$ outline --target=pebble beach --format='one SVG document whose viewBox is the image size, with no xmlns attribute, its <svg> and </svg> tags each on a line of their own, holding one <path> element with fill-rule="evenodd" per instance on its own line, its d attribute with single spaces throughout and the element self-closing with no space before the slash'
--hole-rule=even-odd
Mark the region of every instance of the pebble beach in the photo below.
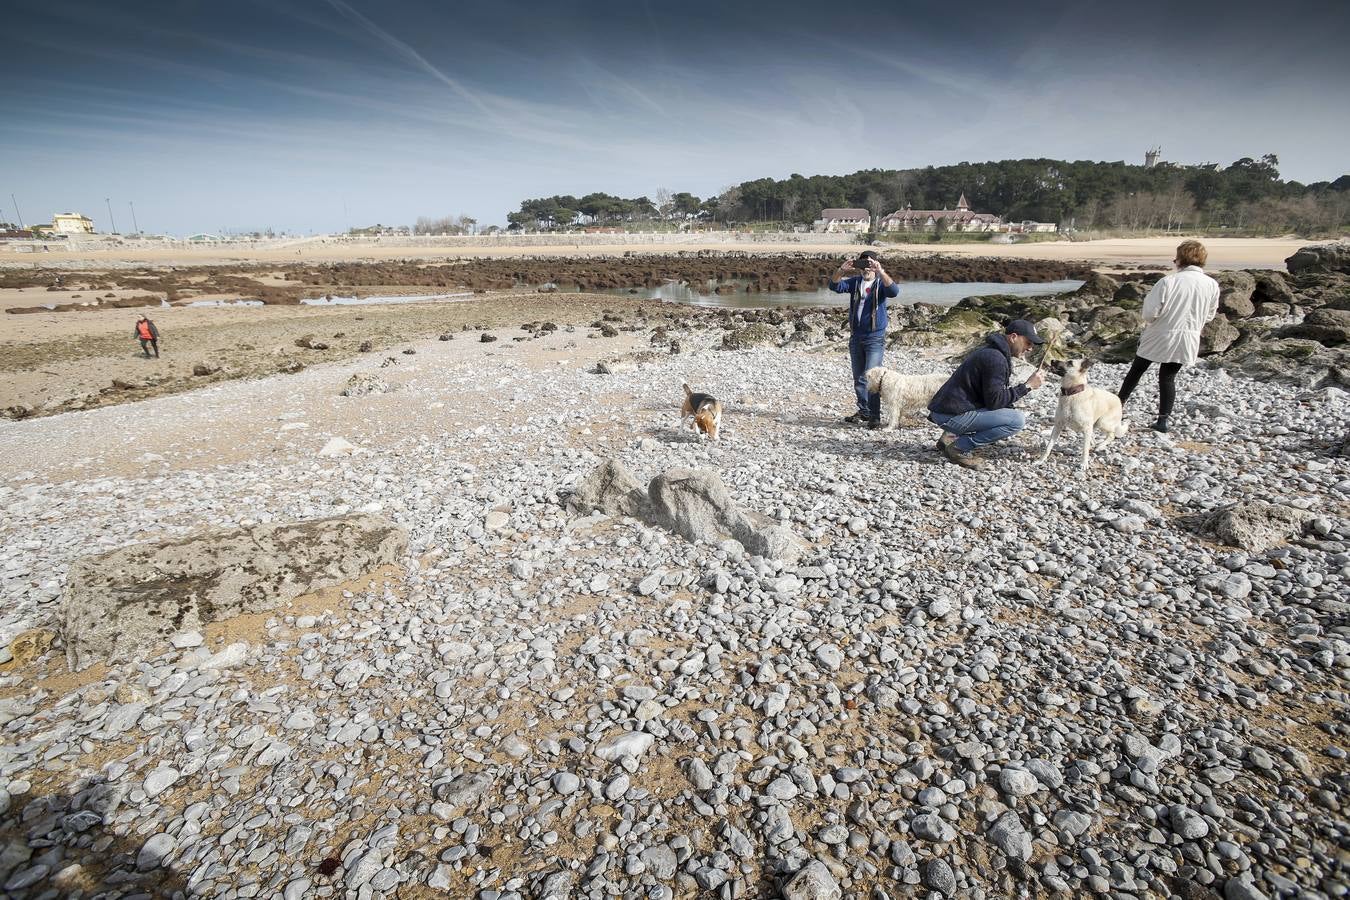
<svg viewBox="0 0 1350 900">
<path fill-rule="evenodd" d="M 1056 403 L 1053 382 L 1024 403 L 1033 424 L 974 473 L 946 464 L 932 446 L 937 430 L 914 419 L 892 433 L 847 428 L 847 357 L 831 346 L 725 351 L 696 319 L 678 334 L 682 354 L 647 353 L 649 327 L 606 339 L 584 324 L 531 333 L 502 328 L 405 343 L 377 353 L 115 407 L 3 423 L 3 637 L 37 634 L 31 653 L 0 652 L 0 885 L 16 897 L 703 897 L 1223 897 L 1339 897 L 1347 894 L 1347 677 L 1350 673 L 1350 461 L 1334 452 L 1350 423 L 1346 391 L 1247 379 L 1204 363 L 1183 372 L 1173 433 L 1148 432 L 1155 382 L 1148 378 L 1127 411 L 1133 429 L 1078 474 L 1075 441 L 1035 464 Z M 67 673 L 61 648 L 48 646 L 65 574 L 78 556 L 202 529 L 359 513 L 384 516 L 407 530 L 410 548 L 400 563 L 264 613 L 183 633 L 148 655 Z M 689 541 L 652 523 L 571 508 L 568 496 L 607 459 L 645 481 L 671 469 L 714 470 L 737 505 L 793 532 L 802 549 L 794 558 L 762 559 L 731 540 Z M 1201 526 L 1207 515 L 1239 501 L 1276 504 L 1305 513 L 1304 531 L 1260 550 L 1225 546 Z M 681 381 L 724 400 L 723 441 L 710 444 L 677 424 Z M 886 364 L 908 374 L 951 369 L 939 349 L 889 351 Z M 385 388 L 359 397 L 338 395 L 355 375 L 377 375 Z M 1099 364 L 1092 383 L 1115 390 L 1125 367 Z"/>
</svg>

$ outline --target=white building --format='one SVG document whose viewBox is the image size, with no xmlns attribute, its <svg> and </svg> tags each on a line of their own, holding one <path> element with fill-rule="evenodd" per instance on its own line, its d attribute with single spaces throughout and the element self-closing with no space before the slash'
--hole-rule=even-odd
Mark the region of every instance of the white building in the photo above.
<svg viewBox="0 0 1350 900">
<path fill-rule="evenodd" d="M 84 215 L 76 213 L 62 213 L 53 215 L 53 223 L 52 228 L 54 232 L 65 234 L 94 234 L 94 228 L 92 220 Z"/>
<path fill-rule="evenodd" d="M 813 224 L 815 231 L 833 233 L 839 232 L 854 233 L 863 233 L 869 231 L 871 227 L 871 215 L 866 209 L 856 209 L 840 208 L 840 209 L 823 209 L 821 215 Z"/>
</svg>

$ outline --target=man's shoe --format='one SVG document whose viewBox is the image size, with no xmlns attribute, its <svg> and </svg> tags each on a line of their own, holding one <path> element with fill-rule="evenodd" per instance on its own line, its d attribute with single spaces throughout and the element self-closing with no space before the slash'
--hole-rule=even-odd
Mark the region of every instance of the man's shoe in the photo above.
<svg viewBox="0 0 1350 900">
<path fill-rule="evenodd" d="M 956 439 L 956 436 L 945 432 L 939 437 L 935 445 L 935 449 L 940 452 L 941 452 Z"/>
<path fill-rule="evenodd" d="M 1156 432 L 1163 433 L 1169 433 L 1169 424 L 1168 417 L 1163 416 L 1158 418 L 1154 424 L 1149 427 Z"/>
<path fill-rule="evenodd" d="M 942 444 L 941 451 L 948 460 L 964 468 L 973 469 L 977 469 L 982 465 L 982 461 L 976 458 L 971 453 L 964 453 L 958 450 L 953 443 L 948 443 Z"/>
<path fill-rule="evenodd" d="M 884 423 L 879 419 L 869 419 L 867 423 L 867 427 L 874 430 L 884 428 Z"/>
<path fill-rule="evenodd" d="M 857 412 L 844 418 L 843 421 L 848 424 L 861 424 L 865 423 L 870 419 L 863 412 Z"/>
</svg>

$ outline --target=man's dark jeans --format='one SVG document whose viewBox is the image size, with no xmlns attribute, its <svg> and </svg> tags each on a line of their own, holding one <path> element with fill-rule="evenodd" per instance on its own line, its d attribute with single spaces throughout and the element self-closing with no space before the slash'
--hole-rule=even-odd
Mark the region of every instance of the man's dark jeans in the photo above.
<svg viewBox="0 0 1350 900">
<path fill-rule="evenodd" d="M 878 420 L 880 416 L 880 394 L 868 394 L 865 377 L 866 370 L 883 365 L 885 336 L 885 330 L 867 333 L 855 333 L 850 337 L 849 350 L 857 402 L 858 412 L 871 420 Z"/>
</svg>

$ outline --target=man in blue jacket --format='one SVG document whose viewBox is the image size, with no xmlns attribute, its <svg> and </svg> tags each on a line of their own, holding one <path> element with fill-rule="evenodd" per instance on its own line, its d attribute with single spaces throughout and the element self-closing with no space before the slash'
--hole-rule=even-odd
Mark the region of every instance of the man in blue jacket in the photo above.
<svg viewBox="0 0 1350 900">
<path fill-rule="evenodd" d="M 849 317 L 850 336 L 849 349 L 858 411 L 845 418 L 845 422 L 880 427 L 880 394 L 868 395 L 865 374 L 871 368 L 882 365 L 887 324 L 887 300 L 899 296 L 899 286 L 883 268 L 876 251 L 862 252 L 856 261 L 841 263 L 828 285 L 833 292 L 850 294 Z M 849 270 L 859 274 L 844 277 Z"/>
<path fill-rule="evenodd" d="M 1043 384 L 1043 377 L 1039 369 L 1023 384 L 1011 385 L 1013 357 L 1024 357 L 1032 347 L 1044 343 L 1031 322 L 1023 318 L 1007 322 L 1003 333 L 992 333 L 987 337 L 984 345 L 969 355 L 929 402 L 929 419 L 945 429 L 937 447 L 950 461 L 967 468 L 977 468 L 982 462 L 971 454 L 973 450 L 1014 435 L 1025 428 L 1025 415 L 1012 407 L 1019 399 Z"/>
</svg>

